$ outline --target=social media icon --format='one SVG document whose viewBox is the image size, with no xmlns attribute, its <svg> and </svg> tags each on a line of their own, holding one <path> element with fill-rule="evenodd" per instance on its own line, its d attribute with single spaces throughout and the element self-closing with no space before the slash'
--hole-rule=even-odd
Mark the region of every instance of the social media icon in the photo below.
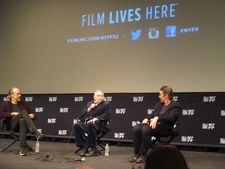
<svg viewBox="0 0 225 169">
<path fill-rule="evenodd" d="M 138 29 L 134 31 L 131 31 L 131 40 L 136 40 L 140 39 L 142 32 L 142 30 L 140 29 Z"/>
<path fill-rule="evenodd" d="M 148 38 L 151 39 L 158 39 L 159 37 L 159 32 L 158 28 L 149 28 Z"/>
<path fill-rule="evenodd" d="M 172 38 L 176 37 L 176 26 L 168 26 L 166 27 L 165 36 L 168 38 Z"/>
</svg>

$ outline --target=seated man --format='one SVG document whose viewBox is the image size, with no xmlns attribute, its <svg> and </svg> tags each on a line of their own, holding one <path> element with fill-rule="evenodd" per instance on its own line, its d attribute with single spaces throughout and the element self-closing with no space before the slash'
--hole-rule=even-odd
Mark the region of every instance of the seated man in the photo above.
<svg viewBox="0 0 225 169">
<path fill-rule="evenodd" d="M 134 152 L 134 156 L 129 159 L 130 162 L 135 162 L 140 163 L 145 162 L 145 158 L 148 150 L 151 146 L 151 137 L 153 136 L 157 136 L 168 133 L 169 131 L 173 130 L 173 127 L 176 122 L 178 117 L 181 112 L 181 108 L 179 104 L 178 103 L 173 101 L 173 89 L 167 86 L 163 86 L 160 90 L 159 95 L 160 102 L 158 102 L 155 106 L 154 111 L 150 116 L 149 118 L 145 118 L 142 122 L 141 124 L 137 124 L 133 129 Z"/>
<path fill-rule="evenodd" d="M 99 152 L 96 147 L 96 143 L 97 131 L 101 130 L 101 123 L 109 120 L 110 118 L 110 114 L 111 108 L 109 103 L 105 101 L 104 100 L 104 94 L 102 91 L 98 90 L 94 92 L 94 100 L 89 102 L 84 108 L 82 112 L 82 114 L 78 121 L 78 123 L 74 124 L 73 129 L 75 137 L 76 146 L 83 150 L 80 155 L 83 156 L 95 156 L 99 155 Z M 89 151 L 87 150 L 92 149 Z"/>
<path fill-rule="evenodd" d="M 43 137 L 43 134 L 39 133 L 32 120 L 35 118 L 34 113 L 32 113 L 28 106 L 23 102 L 21 100 L 21 93 L 19 89 L 15 87 L 14 87 L 9 90 L 8 96 L 10 101 L 4 102 L 2 103 L 0 109 L 0 118 L 5 118 L 6 121 L 7 119 L 7 123 L 9 122 L 11 130 L 15 131 L 19 131 L 19 136 L 20 150 L 19 154 L 23 156 L 27 156 L 28 155 L 27 138 L 27 133 L 31 133 L 36 135 L 35 136 L 39 139 Z"/>
</svg>

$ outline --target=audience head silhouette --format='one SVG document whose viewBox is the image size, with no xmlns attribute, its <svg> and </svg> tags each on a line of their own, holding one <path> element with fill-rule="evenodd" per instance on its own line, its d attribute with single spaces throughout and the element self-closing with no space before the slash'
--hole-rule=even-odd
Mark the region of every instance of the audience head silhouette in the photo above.
<svg viewBox="0 0 225 169">
<path fill-rule="evenodd" d="M 179 150 L 178 148 L 172 145 L 157 145 L 151 150 L 147 157 L 145 165 L 145 169 L 188 169 L 188 167 L 185 159 L 183 155 Z"/>
</svg>

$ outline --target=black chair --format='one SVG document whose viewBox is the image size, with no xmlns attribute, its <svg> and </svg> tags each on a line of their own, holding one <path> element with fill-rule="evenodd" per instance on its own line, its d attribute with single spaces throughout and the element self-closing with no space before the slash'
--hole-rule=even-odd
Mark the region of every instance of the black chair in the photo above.
<svg viewBox="0 0 225 169">
<path fill-rule="evenodd" d="M 1 137 L 3 137 L 7 136 L 7 138 L 11 138 L 12 140 L 11 142 L 4 147 L 1 151 L 2 152 L 6 151 L 6 150 L 18 141 L 19 141 L 19 138 L 14 131 L 10 130 L 10 129 L 9 125 L 10 126 L 9 122 L 10 124 L 10 120 L 6 118 L 2 118 L 4 119 L 0 119 L 0 126 L 1 130 L 0 133 Z"/>
<path fill-rule="evenodd" d="M 110 121 L 108 121 L 104 120 L 103 122 L 102 120 L 101 127 L 100 131 L 97 131 L 98 135 L 97 134 L 97 139 L 96 140 L 97 144 L 101 149 L 103 152 L 105 149 L 105 145 L 103 145 L 101 140 L 108 132 L 109 134 L 110 129 L 111 131 L 110 125 Z"/>
<path fill-rule="evenodd" d="M 10 128 L 10 119 L 8 118 L 4 118 L 0 119 L 0 133 L 1 137 L 7 136 L 5 137 L 12 139 L 12 141 L 4 147 L 3 148 L 1 151 L 2 152 L 6 151 L 9 148 L 13 145 L 18 141 L 19 141 L 19 137 L 17 133 L 16 133 L 12 130 Z M 28 145 L 27 146 L 30 151 L 34 151 L 33 148 Z"/>
<path fill-rule="evenodd" d="M 179 132 L 177 128 L 178 124 L 177 122 L 176 122 L 173 127 L 173 129 L 159 135 L 155 137 L 152 137 L 153 146 L 155 144 L 170 144 L 170 143 L 175 137 L 179 136 Z"/>
<path fill-rule="evenodd" d="M 102 153 L 100 152 L 105 150 L 105 146 L 102 142 L 101 140 L 110 130 L 110 121 L 106 120 L 102 120 L 101 123 L 100 130 L 97 130 L 97 136 L 96 141 L 97 145 L 100 147 L 100 151 L 98 148 L 99 155 L 100 154 Z M 75 150 L 75 153 L 77 153 L 83 149 L 81 148 L 77 148 L 79 149 Z"/>
</svg>

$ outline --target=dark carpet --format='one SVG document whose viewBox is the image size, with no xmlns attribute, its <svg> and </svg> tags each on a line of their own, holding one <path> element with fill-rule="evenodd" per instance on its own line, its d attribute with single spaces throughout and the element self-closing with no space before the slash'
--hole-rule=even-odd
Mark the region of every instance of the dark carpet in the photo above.
<svg viewBox="0 0 225 169">
<path fill-rule="evenodd" d="M 40 142 L 40 153 L 31 152 L 31 156 L 21 156 L 17 153 L 19 152 L 18 143 L 14 144 L 14 145 L 4 152 L 0 152 L 0 169 L 75 169 L 83 165 L 87 165 L 95 169 L 130 169 L 134 168 L 139 169 L 144 168 L 144 164 L 133 164 L 128 162 L 128 158 L 132 155 L 133 149 L 131 146 L 126 146 L 110 145 L 110 156 L 106 157 L 103 155 L 95 157 L 86 157 L 84 161 L 77 161 L 79 157 L 78 155 L 75 155 L 74 151 L 75 147 L 73 143 L 47 142 Z M 190 169 L 220 169 L 224 168 L 225 164 L 225 152 L 213 152 L 191 151 L 186 151 L 182 150 L 182 152 L 185 157 L 187 162 Z M 6 139 L 0 139 L 0 148 L 2 149 L 10 140 Z M 29 141 L 29 146 L 34 147 L 35 145 L 35 141 Z"/>
</svg>

